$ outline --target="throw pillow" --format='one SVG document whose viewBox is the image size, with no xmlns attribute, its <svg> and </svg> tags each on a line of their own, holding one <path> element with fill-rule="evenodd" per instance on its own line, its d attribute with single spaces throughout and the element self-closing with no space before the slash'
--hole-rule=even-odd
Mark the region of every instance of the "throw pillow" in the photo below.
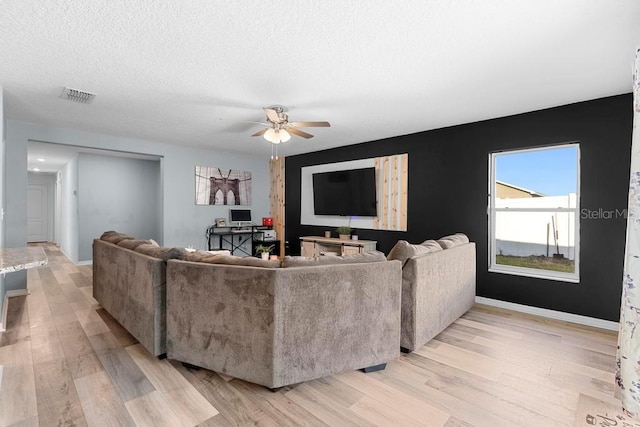
<svg viewBox="0 0 640 427">
<path fill-rule="evenodd" d="M 350 264 L 360 263 L 381 262 L 386 261 L 386 258 L 382 252 L 375 251 L 365 253 L 341 256 L 322 256 L 307 258 L 309 257 L 293 256 L 285 256 L 282 262 L 282 268 L 297 267 L 301 267 L 327 265 Z"/>
<path fill-rule="evenodd" d="M 135 239 L 132 237 L 127 235 L 127 234 L 114 231 L 106 231 L 101 235 L 100 240 L 103 240 L 112 243 L 117 244 L 121 241 L 127 239 Z"/>
<path fill-rule="evenodd" d="M 431 246 L 422 245 L 414 245 L 409 243 L 405 240 L 399 240 L 396 244 L 392 249 L 387 257 L 388 260 L 400 260 L 404 266 L 409 259 L 414 256 L 435 251 Z"/>
<path fill-rule="evenodd" d="M 444 250 L 436 240 L 431 239 L 423 242 L 419 245 L 429 248 L 429 252 L 436 252 Z"/>
<path fill-rule="evenodd" d="M 213 257 L 218 256 L 206 251 L 201 251 L 197 250 L 199 251 L 190 252 L 186 252 L 180 259 L 187 261 L 198 262 L 207 262 L 208 259 Z"/>
<path fill-rule="evenodd" d="M 461 233 L 456 233 L 456 234 L 443 237 L 437 240 L 438 244 L 444 249 L 448 249 L 464 244 L 469 243 L 469 239 L 465 234 Z"/>
<path fill-rule="evenodd" d="M 151 243 L 147 240 L 128 239 L 124 239 L 117 243 L 118 246 L 133 250 L 142 244 L 147 244 Z"/>
<path fill-rule="evenodd" d="M 187 253 L 183 248 L 179 248 L 173 247 L 174 248 L 164 247 L 157 247 L 149 243 L 147 244 L 142 244 L 133 249 L 137 252 L 150 256 L 161 259 L 166 262 L 170 259 L 179 259 Z"/>
</svg>

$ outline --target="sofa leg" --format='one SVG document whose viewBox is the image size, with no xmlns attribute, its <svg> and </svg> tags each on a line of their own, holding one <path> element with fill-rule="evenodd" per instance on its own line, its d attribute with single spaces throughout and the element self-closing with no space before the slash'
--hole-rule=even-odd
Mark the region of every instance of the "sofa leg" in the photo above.
<svg viewBox="0 0 640 427">
<path fill-rule="evenodd" d="M 411 353 L 411 350 L 407 348 L 403 347 L 400 347 L 400 351 L 405 354 L 407 354 Z"/>
<path fill-rule="evenodd" d="M 381 363 L 383 364 L 380 364 L 368 367 L 363 368 L 362 371 L 366 373 L 374 372 L 378 371 L 383 370 L 386 368 L 386 363 Z"/>
<path fill-rule="evenodd" d="M 284 386 L 280 386 L 282 387 L 270 388 L 269 389 L 270 391 L 274 393 L 278 392 L 284 388 Z"/>
<path fill-rule="evenodd" d="M 164 354 L 161 354 L 157 356 L 158 360 L 162 360 L 167 358 L 167 353 L 162 353 Z"/>
<path fill-rule="evenodd" d="M 186 362 L 182 362 L 182 364 L 185 368 L 193 370 L 199 370 L 202 368 L 200 367 Z"/>
</svg>

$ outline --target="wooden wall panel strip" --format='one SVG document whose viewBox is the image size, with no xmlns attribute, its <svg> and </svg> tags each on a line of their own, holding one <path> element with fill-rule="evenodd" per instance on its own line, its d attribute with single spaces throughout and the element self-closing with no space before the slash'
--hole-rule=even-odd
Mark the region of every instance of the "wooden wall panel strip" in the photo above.
<svg viewBox="0 0 640 427">
<path fill-rule="evenodd" d="M 280 158 L 270 160 L 270 178 L 271 182 L 270 189 L 270 215 L 273 219 L 273 227 L 276 232 L 277 239 L 280 241 L 280 252 L 281 256 L 284 256 L 285 243 L 285 230 L 284 207 L 284 158 L 280 157 Z"/>
<path fill-rule="evenodd" d="M 376 178 L 378 185 L 378 215 L 373 222 L 373 228 L 377 230 L 396 230 L 407 231 L 407 199 L 409 167 L 409 155 L 405 153 L 392 156 L 378 157 L 374 158 L 374 164 L 376 171 Z"/>
<path fill-rule="evenodd" d="M 399 230 L 403 231 L 407 231 L 407 210 L 408 206 L 407 202 L 408 198 L 408 154 L 406 153 L 401 155 L 401 179 L 400 202 L 400 223 Z"/>
<path fill-rule="evenodd" d="M 378 186 L 378 210 L 379 216 L 374 219 L 373 225 L 374 229 L 407 231 L 407 209 L 408 187 L 408 154 L 404 154 L 375 158 L 374 162 L 376 170 Z"/>
<path fill-rule="evenodd" d="M 383 193 L 382 200 L 382 216 L 381 229 L 389 229 L 389 157 L 383 157 L 382 160 Z"/>
<path fill-rule="evenodd" d="M 398 166 L 399 160 L 397 155 L 391 156 L 391 214 L 390 229 L 394 230 L 398 230 L 398 201 L 399 193 L 398 184 L 399 180 L 398 179 L 399 173 Z"/>
</svg>

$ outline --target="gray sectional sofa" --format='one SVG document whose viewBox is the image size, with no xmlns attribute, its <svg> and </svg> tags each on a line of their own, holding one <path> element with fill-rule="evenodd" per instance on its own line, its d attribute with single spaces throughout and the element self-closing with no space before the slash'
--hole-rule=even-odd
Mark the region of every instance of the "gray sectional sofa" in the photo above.
<svg viewBox="0 0 640 427">
<path fill-rule="evenodd" d="M 309 258 L 291 257 L 275 261 L 219 255 L 203 252 L 187 253 L 184 249 L 159 247 L 154 241 L 138 240 L 118 232 L 106 232 L 93 243 L 94 298 L 152 354 L 158 356 L 165 354 L 170 358 L 273 388 L 322 377 L 352 369 L 376 370 L 397 357 L 400 349 L 406 352 L 419 348 L 447 327 L 473 305 L 475 297 L 475 245 L 463 235 L 454 235 L 416 245 L 400 240 L 386 258 L 380 251 L 356 255 Z"/>
<path fill-rule="evenodd" d="M 94 298 L 152 354 L 158 356 L 166 353 L 167 357 L 274 388 L 353 369 L 380 369 L 389 361 L 398 357 L 400 342 L 401 266 L 399 262 L 388 262 L 381 252 L 338 257 L 305 258 L 288 256 L 283 262 L 200 253 L 189 253 L 179 248 L 165 248 L 115 232 L 108 232 L 93 242 Z"/>
<path fill-rule="evenodd" d="M 412 245 L 405 241 L 399 241 L 389 254 L 387 258 L 402 261 L 402 286 L 401 345 L 403 353 L 418 349 L 437 335 L 473 306 L 476 293 L 476 245 L 461 233 L 436 240 L 428 240 L 419 245 Z"/>
</svg>

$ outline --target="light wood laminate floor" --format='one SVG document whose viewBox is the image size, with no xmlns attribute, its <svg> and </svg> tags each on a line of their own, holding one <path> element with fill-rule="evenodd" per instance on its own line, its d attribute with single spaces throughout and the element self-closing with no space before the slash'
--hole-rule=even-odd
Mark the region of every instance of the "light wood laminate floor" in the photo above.
<svg viewBox="0 0 640 427">
<path fill-rule="evenodd" d="M 91 266 L 74 266 L 55 245 L 43 245 L 49 258 L 48 266 L 28 271 L 29 296 L 10 298 L 7 331 L 0 334 L 0 426 L 106 425 L 193 426 L 267 425 L 394 426 L 569 426 L 590 425 L 618 414 L 620 403 L 613 398 L 616 337 L 614 333 L 478 305 L 421 349 L 390 362 L 384 371 L 366 374 L 355 370 L 273 391 L 206 370 L 189 370 L 176 361 L 153 358 L 92 299 Z"/>
</svg>

